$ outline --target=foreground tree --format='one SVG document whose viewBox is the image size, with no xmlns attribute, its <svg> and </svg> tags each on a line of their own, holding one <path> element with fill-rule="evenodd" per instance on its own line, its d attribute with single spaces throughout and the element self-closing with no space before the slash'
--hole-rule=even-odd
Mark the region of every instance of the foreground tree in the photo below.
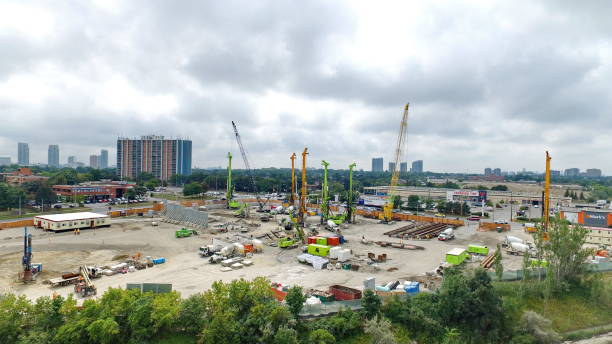
<svg viewBox="0 0 612 344">
<path fill-rule="evenodd" d="M 380 297 L 370 290 L 366 290 L 363 295 L 361 302 L 364 312 L 366 318 L 371 319 L 378 315 L 380 311 L 382 303 Z"/>
<path fill-rule="evenodd" d="M 396 343 L 394 335 L 391 329 L 391 324 L 388 319 L 382 318 L 377 316 L 376 318 L 370 320 L 366 320 L 364 327 L 364 332 L 368 334 L 372 337 L 372 344 L 394 344 Z"/>
<path fill-rule="evenodd" d="M 292 315 L 297 318 L 297 317 L 302 309 L 303 305 L 306 300 L 306 296 L 303 294 L 302 287 L 298 286 L 294 286 L 289 289 L 285 299 L 286 302 Z"/>
<path fill-rule="evenodd" d="M 548 230 L 548 234 L 549 240 L 544 242 L 542 246 L 543 256 L 549 263 L 548 267 L 547 278 L 550 282 L 550 286 L 553 292 L 557 292 L 569 289 L 570 284 L 579 282 L 586 268 L 585 261 L 593 253 L 593 249 L 583 247 L 589 230 L 579 225 L 571 225 L 556 216 L 550 223 Z M 542 231 L 539 231 L 539 236 L 543 235 Z"/>
</svg>

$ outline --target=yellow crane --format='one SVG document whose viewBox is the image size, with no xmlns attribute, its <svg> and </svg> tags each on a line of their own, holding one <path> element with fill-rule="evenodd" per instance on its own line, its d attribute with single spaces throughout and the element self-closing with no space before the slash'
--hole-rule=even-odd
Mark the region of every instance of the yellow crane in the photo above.
<svg viewBox="0 0 612 344">
<path fill-rule="evenodd" d="M 306 169 L 306 158 L 308 154 L 307 148 L 305 148 L 302 154 L 302 166 L 301 177 L 302 181 L 301 188 L 300 203 L 298 216 L 298 220 L 296 224 L 296 229 L 300 239 L 305 244 L 305 235 L 303 229 L 305 225 L 306 211 L 306 201 L 307 186 Z"/>
<path fill-rule="evenodd" d="M 546 161 L 545 174 L 544 193 L 543 216 L 543 228 L 542 226 L 543 234 L 543 239 L 548 241 L 548 230 L 550 222 L 550 164 L 551 158 L 547 150 L 546 153 Z"/>
<path fill-rule="evenodd" d="M 388 192 L 388 200 L 384 207 L 382 213 L 379 217 L 382 222 L 389 223 L 392 221 L 392 211 L 394 207 L 394 199 L 397 194 L 397 186 L 399 178 L 400 165 L 405 145 L 407 128 L 409 104 L 408 102 L 405 106 L 403 116 L 401 121 L 397 139 L 394 159 L 395 163 L 392 173 L 391 182 Z"/>
</svg>

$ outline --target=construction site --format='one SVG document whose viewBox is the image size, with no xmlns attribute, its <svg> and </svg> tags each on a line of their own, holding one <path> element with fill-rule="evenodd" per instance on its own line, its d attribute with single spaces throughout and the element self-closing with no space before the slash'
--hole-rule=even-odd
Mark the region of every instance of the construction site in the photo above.
<svg viewBox="0 0 612 344">
<path fill-rule="evenodd" d="M 251 181 L 251 198 L 235 193 L 232 181 L 232 154 L 228 153 L 226 199 L 188 202 L 167 202 L 130 214 L 111 214 L 109 223 L 106 219 L 103 227 L 77 228 L 90 222 L 69 222 L 80 217 L 76 215 L 69 218 L 64 230 L 51 232 L 38 223 L 35 228 L 8 228 L 0 231 L 0 291 L 24 294 L 33 299 L 42 296 L 75 294 L 81 297 L 95 297 L 111 287 L 127 287 L 144 283 L 169 285 L 184 296 L 206 290 L 217 280 L 251 279 L 259 276 L 268 277 L 281 300 L 288 285 L 300 285 L 315 295 L 327 295 L 335 290 L 353 290 L 373 289 L 381 295 L 409 292 L 409 285 L 423 292 L 436 290 L 447 267 L 460 265 L 490 269 L 497 254 L 504 254 L 503 265 L 506 270 L 520 269 L 524 255 L 532 251 L 531 236 L 521 225 L 410 215 L 397 212 L 394 197 L 398 183 L 399 171 L 394 170 L 390 181 L 388 201 L 379 211 L 356 208 L 353 194 L 352 175 L 355 164 L 348 166 L 350 184 L 347 199 L 343 204 L 332 203 L 329 191 L 326 161 L 312 163 L 323 167 L 324 172 L 320 204 L 308 204 L 307 185 L 308 149 L 289 155 L 292 174 L 292 190 L 285 200 L 273 200 L 266 198 L 257 190 L 249 159 L 236 126 L 232 121 L 235 137 Z M 400 124 L 395 153 L 397 167 L 404 150 L 408 117 L 407 104 Z M 497 253 L 500 242 L 507 249 Z M 336 295 L 336 300 L 343 300 L 342 295 Z"/>
</svg>

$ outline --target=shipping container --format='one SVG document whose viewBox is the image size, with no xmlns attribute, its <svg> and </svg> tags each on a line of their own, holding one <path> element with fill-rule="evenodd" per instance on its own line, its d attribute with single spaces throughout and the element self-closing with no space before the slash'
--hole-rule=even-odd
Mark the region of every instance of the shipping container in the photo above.
<svg viewBox="0 0 612 344">
<path fill-rule="evenodd" d="M 480 255 L 484 255 L 484 256 L 488 255 L 489 251 L 488 247 L 479 245 L 470 244 L 468 247 L 468 252 L 471 253 Z"/>
<path fill-rule="evenodd" d="M 310 244 L 316 244 L 317 242 L 316 243 L 317 239 L 317 236 L 310 236 L 312 237 L 308 237 L 308 239 L 307 243 Z"/>
<path fill-rule="evenodd" d="M 316 244 L 321 245 L 327 245 L 327 238 L 323 237 L 317 237 L 316 242 Z"/>
<path fill-rule="evenodd" d="M 340 238 L 338 237 L 331 237 L 327 238 L 327 245 L 332 246 L 336 246 L 340 245 Z"/>
<path fill-rule="evenodd" d="M 458 265 L 464 262 L 468 257 L 468 252 L 464 249 L 458 248 L 454 248 L 446 254 L 446 262 L 450 263 L 454 265 Z"/>
<path fill-rule="evenodd" d="M 333 295 L 336 300 L 352 300 L 361 299 L 362 295 L 361 291 L 356 289 L 339 285 L 333 285 L 329 287 L 329 292 Z"/>
<path fill-rule="evenodd" d="M 321 257 L 328 256 L 330 249 L 330 247 L 325 245 L 311 244 L 312 245 L 308 245 L 308 253 L 312 255 L 321 256 Z"/>
</svg>

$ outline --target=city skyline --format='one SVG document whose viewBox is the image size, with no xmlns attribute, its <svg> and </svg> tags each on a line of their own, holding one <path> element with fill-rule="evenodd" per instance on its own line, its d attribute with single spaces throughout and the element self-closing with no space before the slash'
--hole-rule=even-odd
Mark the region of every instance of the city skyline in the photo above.
<svg viewBox="0 0 612 344">
<path fill-rule="evenodd" d="M 408 125 L 406 160 L 425 159 L 429 171 L 478 172 L 488 165 L 513 171 L 516 161 L 529 170 L 544 170 L 544 151 L 550 151 L 555 169 L 577 166 L 595 166 L 611 174 L 612 162 L 584 152 L 597 152 L 611 143 L 608 129 L 612 126 L 612 117 L 606 114 L 612 100 L 605 96 L 612 71 L 604 42 L 609 39 L 605 5 L 583 6 L 535 1 L 516 6 L 510 3 L 477 4 L 459 1 L 448 4 L 399 2 L 383 6 L 374 3 L 318 2 L 302 4 L 301 10 L 268 2 L 218 7 L 214 3 L 182 1 L 169 8 L 162 3 L 104 2 L 59 6 L 48 3 L 14 3 L 12 20 L 3 22 L 4 44 L 13 48 L 0 63 L 0 101 L 3 105 L 3 124 L 0 130 L 0 155 L 15 158 L 15 142 L 29 142 L 31 162 L 44 162 L 47 144 L 60 144 L 63 155 L 74 155 L 84 162 L 90 154 L 106 148 L 111 158 L 117 153 L 113 138 L 154 132 L 193 138 L 193 167 L 223 166 L 228 151 L 239 156 L 230 121 L 235 121 L 255 167 L 289 167 L 289 156 L 308 147 L 313 167 L 322 159 L 336 166 L 347 166 L 353 162 L 367 170 L 372 156 L 392 156 L 397 131 L 405 102 L 411 103 Z M 591 18 L 588 25 L 582 25 L 583 18 Z M 31 130 L 34 124 L 46 130 Z M 525 46 L 526 31 L 531 43 Z"/>
</svg>

